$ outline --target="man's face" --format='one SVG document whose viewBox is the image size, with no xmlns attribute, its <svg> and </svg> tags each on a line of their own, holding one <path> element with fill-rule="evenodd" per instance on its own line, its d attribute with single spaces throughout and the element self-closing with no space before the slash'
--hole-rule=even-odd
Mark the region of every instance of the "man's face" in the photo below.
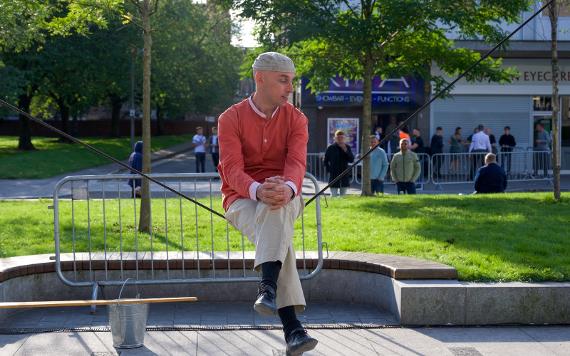
<svg viewBox="0 0 570 356">
<path fill-rule="evenodd" d="M 263 93 L 263 97 L 272 105 L 278 106 L 287 102 L 289 96 L 293 91 L 293 80 L 296 74 L 287 72 L 261 71 L 256 74 L 256 83 L 259 91 Z"/>
<path fill-rule="evenodd" d="M 436 130 L 436 135 L 441 136 L 443 136 L 443 131 L 441 130 Z"/>
<path fill-rule="evenodd" d="M 408 141 L 406 140 L 404 140 L 400 142 L 400 149 L 402 152 L 406 152 L 408 149 Z"/>
<path fill-rule="evenodd" d="M 370 142 L 370 147 L 374 147 L 379 143 L 378 139 L 374 138 L 372 138 Z"/>
<path fill-rule="evenodd" d="M 510 130 L 508 129 L 504 129 L 504 133 L 505 135 L 509 135 L 510 134 Z"/>
<path fill-rule="evenodd" d="M 345 140 L 345 136 L 343 135 L 339 135 L 335 136 L 335 142 L 340 144 L 344 143 Z"/>
<path fill-rule="evenodd" d="M 540 132 L 544 131 L 544 127 L 541 125 L 537 125 L 537 130 Z"/>
<path fill-rule="evenodd" d="M 217 128 L 213 127 L 215 128 L 212 128 L 212 133 L 213 135 L 217 135 Z"/>
<path fill-rule="evenodd" d="M 414 136 L 419 137 L 421 135 L 419 130 L 415 129 L 412 131 L 412 132 Z"/>
<path fill-rule="evenodd" d="M 199 128 L 201 129 L 197 129 L 197 131 L 196 131 L 198 135 L 202 135 L 203 133 L 203 129 Z"/>
</svg>

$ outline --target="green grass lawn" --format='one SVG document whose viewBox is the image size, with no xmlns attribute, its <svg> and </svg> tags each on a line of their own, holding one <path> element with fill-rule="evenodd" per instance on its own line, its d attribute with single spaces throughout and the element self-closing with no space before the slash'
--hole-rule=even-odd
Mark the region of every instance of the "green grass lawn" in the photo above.
<svg viewBox="0 0 570 356">
<path fill-rule="evenodd" d="M 570 281 L 570 193 L 563 194 L 563 202 L 554 203 L 549 193 L 515 193 L 497 195 L 463 196 L 442 195 L 386 196 L 382 198 L 349 197 L 342 199 L 328 199 L 328 207 L 322 207 L 323 238 L 329 245 L 330 250 L 354 251 L 411 256 L 440 262 L 457 268 L 461 281 Z M 118 251 L 122 247 L 124 251 L 133 250 L 136 242 L 143 251 L 152 248 L 156 251 L 165 250 L 167 241 L 169 250 L 193 250 L 210 251 L 212 239 L 216 251 L 230 250 L 241 251 L 242 240 L 240 235 L 231 228 L 228 238 L 224 221 L 214 216 L 212 225 L 209 215 L 199 210 L 197 219 L 195 207 L 189 202 L 182 202 L 183 225 L 181 230 L 179 215 L 180 203 L 178 199 L 167 199 L 167 225 L 164 218 L 164 200 L 154 200 L 153 205 L 153 236 L 134 234 L 134 216 L 132 200 L 121 200 L 121 227 L 118 220 L 118 199 L 106 201 L 105 231 L 103 227 L 103 206 L 100 200 L 90 201 L 91 226 L 87 225 L 87 201 L 74 201 L 75 214 L 76 252 L 89 250 L 89 233 L 92 251 L 102 251 L 106 245 L 108 251 Z M 47 208 L 51 201 L 0 201 L 0 257 L 53 252 L 53 213 Z M 70 201 L 61 201 L 62 252 L 73 251 Z M 316 249 L 314 204 L 306 208 L 304 219 L 307 251 Z M 300 229 L 297 229 L 296 250 L 301 248 Z M 214 208 L 221 210 L 219 197 L 212 203 Z M 252 245 L 245 242 L 245 250 L 252 250 Z M 196 229 L 200 237 L 196 241 Z"/>
<path fill-rule="evenodd" d="M 17 151 L 18 137 L 12 137 L 0 136 L 0 179 L 46 178 L 95 166 L 111 163 L 108 159 L 96 155 L 86 148 L 78 144 L 59 143 L 57 138 L 34 138 L 32 141 L 37 151 Z M 131 152 L 130 143 L 130 138 L 81 138 L 86 142 L 116 158 L 122 160 L 127 159 Z M 178 136 L 161 136 L 153 137 L 151 142 L 152 150 L 154 151 L 191 140 L 192 135 L 182 135 Z"/>
</svg>

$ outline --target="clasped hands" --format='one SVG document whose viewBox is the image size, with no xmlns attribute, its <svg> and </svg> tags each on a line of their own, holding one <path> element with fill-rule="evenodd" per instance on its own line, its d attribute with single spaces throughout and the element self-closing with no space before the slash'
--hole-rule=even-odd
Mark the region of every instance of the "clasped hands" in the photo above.
<svg viewBox="0 0 570 356">
<path fill-rule="evenodd" d="M 269 205 L 271 210 L 275 210 L 283 207 L 291 201 L 294 196 L 294 192 L 292 188 L 286 184 L 284 178 L 280 176 L 275 176 L 266 179 L 257 189 L 256 194 L 257 200 Z"/>
</svg>

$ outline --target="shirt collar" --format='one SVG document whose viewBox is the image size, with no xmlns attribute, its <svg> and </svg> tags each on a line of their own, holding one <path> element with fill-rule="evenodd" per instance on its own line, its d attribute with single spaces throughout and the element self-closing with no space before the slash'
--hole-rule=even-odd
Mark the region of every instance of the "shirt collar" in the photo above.
<svg viewBox="0 0 570 356">
<path fill-rule="evenodd" d="M 260 116 L 265 119 L 267 119 L 267 116 L 260 110 L 256 107 L 252 99 L 253 95 L 249 97 L 248 96 L 248 101 L 252 109 Z M 280 108 L 278 106 L 272 114 L 271 118 L 275 117 L 275 116 Z"/>
</svg>

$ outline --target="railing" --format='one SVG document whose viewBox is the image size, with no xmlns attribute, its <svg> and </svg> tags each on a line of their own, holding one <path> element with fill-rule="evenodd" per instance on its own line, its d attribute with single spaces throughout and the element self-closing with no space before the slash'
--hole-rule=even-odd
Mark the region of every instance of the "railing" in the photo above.
<svg viewBox="0 0 570 356">
<path fill-rule="evenodd" d="M 436 185 L 464 183 L 473 183 L 476 170 L 484 164 L 485 152 L 478 153 L 446 153 L 429 155 L 424 153 L 417 154 L 420 163 L 421 173 L 416 183 L 421 188 L 425 184 L 431 182 Z M 519 149 L 512 152 L 497 152 L 497 163 L 502 166 L 507 174 L 509 181 L 551 180 L 551 151 L 525 150 Z M 307 170 L 320 181 L 325 182 L 329 180 L 329 175 L 324 165 L 324 153 L 308 153 L 307 158 Z M 362 163 L 352 166 L 350 183 L 360 185 L 362 178 Z M 393 184 L 389 169 L 383 184 Z M 392 155 L 389 155 L 387 160 L 391 161 Z M 360 156 L 356 155 L 355 160 Z"/>
<path fill-rule="evenodd" d="M 484 164 L 485 151 L 484 153 L 452 153 L 436 154 L 432 155 L 430 164 L 432 172 L 431 179 L 434 184 L 445 184 L 468 183 L 473 182 L 477 169 Z M 501 165 L 507 174 L 508 181 L 550 180 L 549 172 L 551 159 L 551 154 L 549 151 L 519 150 L 511 152 L 499 152 L 497 155 L 497 164 Z"/>
<path fill-rule="evenodd" d="M 129 277 L 129 284 L 162 284 L 258 281 L 260 276 L 251 270 L 254 257 L 254 246 L 225 220 L 151 182 L 151 230 L 147 233 L 138 232 L 140 199 L 134 197 L 128 181 L 136 176 L 127 174 L 96 176 L 73 176 L 62 179 L 56 186 L 54 192 L 54 227 L 56 270 L 58 277 L 69 287 L 93 287 L 93 299 L 97 298 L 98 286 L 120 285 Z M 321 270 L 323 262 L 320 200 L 317 198 L 312 206 L 307 207 L 296 225 L 294 243 L 297 251 L 300 279 L 313 278 Z M 153 174 L 152 177 L 216 210 L 221 211 L 220 182 L 217 173 L 196 174 Z M 313 194 L 319 190 L 318 181 L 308 173 L 303 186 L 304 192 Z"/>
</svg>

